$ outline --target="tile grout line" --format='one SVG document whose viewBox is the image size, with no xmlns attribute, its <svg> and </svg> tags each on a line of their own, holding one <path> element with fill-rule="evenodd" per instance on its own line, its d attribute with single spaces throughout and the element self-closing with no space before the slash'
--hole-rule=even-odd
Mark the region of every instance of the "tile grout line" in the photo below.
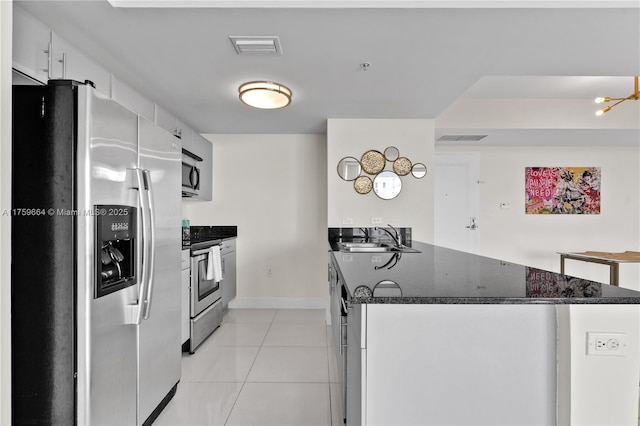
<svg viewBox="0 0 640 426">
<path fill-rule="evenodd" d="M 329 405 L 329 425 L 333 426 L 333 409 L 334 411 L 331 385 L 331 367 L 329 341 L 330 336 L 329 335 L 329 330 L 330 326 L 326 324 L 326 319 L 325 322 L 325 337 L 326 343 L 327 365 L 328 385 Z"/>
<path fill-rule="evenodd" d="M 269 325 L 260 345 L 259 344 L 258 350 L 254 359 L 243 380 L 242 385 L 226 418 L 223 425 L 227 425 L 228 422 L 236 406 L 238 400 L 247 382 L 250 373 L 253 368 L 263 346 L 263 344 L 276 316 L 277 317 L 278 309 L 269 323 Z"/>
</svg>

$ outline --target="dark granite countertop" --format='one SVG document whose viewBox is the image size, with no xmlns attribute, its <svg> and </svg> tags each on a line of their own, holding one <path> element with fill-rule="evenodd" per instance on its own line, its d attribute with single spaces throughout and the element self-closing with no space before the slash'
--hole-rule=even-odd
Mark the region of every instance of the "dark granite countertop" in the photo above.
<svg viewBox="0 0 640 426">
<path fill-rule="evenodd" d="M 212 244 L 217 244 L 223 241 L 235 238 L 237 238 L 237 226 L 190 226 L 190 245 L 185 245 L 183 241 L 182 249 L 197 249 L 202 246 L 208 246 Z"/>
<path fill-rule="evenodd" d="M 336 241 L 363 241 L 354 235 L 330 239 L 329 246 L 338 266 L 341 281 L 346 284 L 351 303 L 406 304 L 640 304 L 640 292 L 526 266 L 413 241 L 407 244 L 421 253 L 352 253 L 339 251 Z"/>
</svg>

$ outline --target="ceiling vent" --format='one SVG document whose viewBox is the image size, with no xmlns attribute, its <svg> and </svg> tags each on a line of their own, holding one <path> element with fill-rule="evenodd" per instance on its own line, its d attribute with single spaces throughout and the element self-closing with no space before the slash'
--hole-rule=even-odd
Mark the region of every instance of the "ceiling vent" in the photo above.
<svg viewBox="0 0 640 426">
<path fill-rule="evenodd" d="M 479 141 L 488 136 L 489 135 L 442 135 L 436 140 L 442 142 L 451 142 L 455 141 L 468 142 L 472 142 Z"/>
<path fill-rule="evenodd" d="M 278 36 L 229 36 L 231 41 L 237 54 L 241 55 L 248 54 L 282 54 L 282 50 Z"/>
</svg>

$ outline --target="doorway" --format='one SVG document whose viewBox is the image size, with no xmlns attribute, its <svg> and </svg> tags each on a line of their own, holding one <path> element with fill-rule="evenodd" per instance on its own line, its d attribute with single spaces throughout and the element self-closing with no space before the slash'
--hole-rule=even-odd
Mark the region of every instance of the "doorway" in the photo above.
<svg viewBox="0 0 640 426">
<path fill-rule="evenodd" d="M 435 154 L 435 186 L 434 241 L 436 245 L 472 253 L 477 253 L 479 249 L 479 232 L 481 224 L 479 222 L 479 153 L 471 152 L 443 152 Z"/>
</svg>

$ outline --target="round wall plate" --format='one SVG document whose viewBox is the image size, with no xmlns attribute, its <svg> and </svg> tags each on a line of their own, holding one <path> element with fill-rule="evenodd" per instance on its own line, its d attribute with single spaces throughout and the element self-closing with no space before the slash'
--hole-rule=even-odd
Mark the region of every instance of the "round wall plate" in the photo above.
<svg viewBox="0 0 640 426">
<path fill-rule="evenodd" d="M 384 169 L 386 162 L 385 158 L 383 154 L 376 150 L 369 150 L 363 154 L 360 161 L 362 168 L 366 173 L 371 174 L 376 174 L 380 172 Z"/>
</svg>

